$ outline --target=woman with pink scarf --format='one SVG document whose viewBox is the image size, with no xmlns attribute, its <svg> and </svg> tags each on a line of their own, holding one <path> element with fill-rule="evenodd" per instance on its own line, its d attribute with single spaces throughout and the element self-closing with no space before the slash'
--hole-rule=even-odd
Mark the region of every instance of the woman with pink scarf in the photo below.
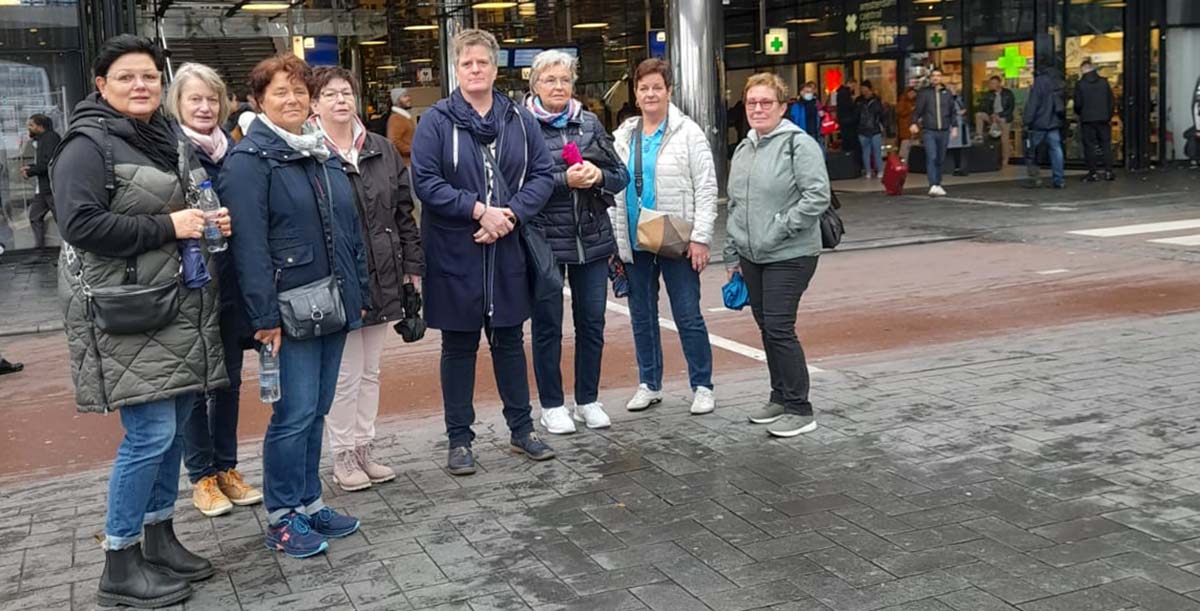
<svg viewBox="0 0 1200 611">
<path fill-rule="evenodd" d="M 370 280 L 370 303 L 361 327 L 347 334 L 333 403 L 325 422 L 333 458 L 333 480 L 345 491 L 362 490 L 397 477 L 393 469 L 376 461 L 373 450 L 380 392 L 379 377 L 381 353 L 388 335 L 388 323 L 404 319 L 404 291 L 419 291 L 424 268 L 423 251 L 413 209 L 408 170 L 395 147 L 385 137 L 368 131 L 357 113 L 358 84 L 348 71 L 339 67 L 315 68 L 310 85 L 313 115 L 308 122 L 323 133 L 328 150 L 339 156 L 355 193 L 356 208 L 363 236 Z"/>
<path fill-rule="evenodd" d="M 220 331 L 230 386 L 200 399 L 184 425 L 184 460 L 193 489 L 193 505 L 206 517 L 229 513 L 233 507 L 257 504 L 264 498 L 261 491 L 245 483 L 237 467 L 237 431 L 243 351 L 253 347 L 252 332 L 244 312 L 231 249 L 214 254 L 220 291 Z M 186 63 L 178 69 L 166 97 L 166 108 L 177 120 L 183 133 L 192 144 L 199 160 L 212 181 L 218 176 L 227 153 L 234 145 L 222 126 L 230 112 L 226 86 L 214 70 L 202 64 Z"/>
</svg>

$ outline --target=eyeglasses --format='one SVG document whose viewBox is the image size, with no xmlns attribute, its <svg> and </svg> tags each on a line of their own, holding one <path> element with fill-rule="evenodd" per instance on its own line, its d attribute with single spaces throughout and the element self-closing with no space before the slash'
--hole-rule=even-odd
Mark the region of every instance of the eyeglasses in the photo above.
<svg viewBox="0 0 1200 611">
<path fill-rule="evenodd" d="M 769 110 L 773 108 L 778 102 L 775 100 L 752 100 L 746 102 L 746 107 L 752 110 L 756 109 Z"/>
<path fill-rule="evenodd" d="M 541 84 L 552 88 L 557 87 L 564 87 L 562 88 L 570 87 L 573 83 L 572 79 L 566 78 L 547 77 L 538 80 Z"/>
<path fill-rule="evenodd" d="M 320 98 L 325 101 L 334 101 L 340 97 L 348 100 L 354 98 L 354 92 L 348 88 L 344 90 L 325 90 L 320 93 Z"/>
</svg>

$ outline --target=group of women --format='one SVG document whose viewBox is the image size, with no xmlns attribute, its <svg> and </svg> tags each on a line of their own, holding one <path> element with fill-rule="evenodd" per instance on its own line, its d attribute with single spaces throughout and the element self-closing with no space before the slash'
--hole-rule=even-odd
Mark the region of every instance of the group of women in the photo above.
<svg viewBox="0 0 1200 611">
<path fill-rule="evenodd" d="M 553 435 L 612 425 L 598 398 L 609 277 L 622 267 L 627 283 L 640 384 L 626 409 L 640 411 L 662 401 L 663 360 L 658 312 L 659 280 L 665 283 L 689 370 L 693 415 L 713 412 L 712 352 L 700 306 L 700 274 L 708 264 L 717 214 L 717 180 L 704 131 L 670 102 L 673 84 L 669 64 L 654 58 L 639 64 L 633 82 L 641 115 L 627 120 L 610 139 L 597 118 L 574 99 L 575 59 L 551 50 L 535 59 L 527 99 L 517 104 L 494 90 L 500 46 L 488 32 L 467 29 L 453 38 L 457 90 L 425 113 L 415 134 L 411 169 L 389 142 L 365 129 L 359 117 L 356 80 L 342 68 L 311 68 L 291 54 L 263 60 L 248 82 L 261 111 L 236 145 L 221 128 L 230 110 L 224 84 L 211 69 L 195 64 L 181 66 L 163 100 L 163 53 L 147 39 L 124 35 L 107 41 L 94 64 L 97 91 L 80 104 L 51 170 L 65 242 L 60 281 L 77 403 L 82 411 L 119 411 L 125 434 L 110 476 L 101 605 L 167 606 L 188 598 L 192 582 L 213 575 L 212 564 L 181 546 L 171 525 L 182 458 L 194 485 L 193 502 L 205 515 L 218 515 L 237 505 L 265 502 L 268 547 L 294 557 L 311 557 L 359 528 L 359 521 L 324 505 L 319 468 L 324 435 L 333 448 L 334 482 L 356 491 L 396 476 L 372 456 L 384 323 L 403 317 L 405 285 L 422 288 L 430 327 L 441 330 L 441 377 L 451 474 L 473 474 L 474 378 L 480 332 L 487 336 L 513 451 L 541 461 L 555 456 L 533 425 L 522 327 L 531 317 L 542 428 Z M 783 438 L 814 430 L 806 363 L 794 330 L 798 302 L 815 270 L 820 243 L 819 219 L 830 197 L 818 143 L 783 118 L 788 92 L 779 78 L 765 73 L 751 78 L 745 92 L 750 134 L 738 147 L 729 178 L 728 238 L 723 249 L 728 275 L 744 275 L 752 310 L 762 332 L 770 373 L 771 399 L 749 417 Z M 243 350 L 257 347 L 278 362 L 280 391 L 263 441 L 263 491 L 248 486 L 236 468 L 237 410 Z M 544 291 L 545 269 L 530 270 L 528 252 L 547 244 L 570 291 L 576 338 L 574 406 L 566 407 L 561 372 L 563 294 Z M 682 258 L 658 255 L 638 238 L 639 215 L 665 213 L 691 227 Z M 215 229 L 229 239 L 229 251 L 211 253 L 202 245 Z M 423 205 L 419 232 L 414 217 L 410 183 Z M 223 207 L 202 212 L 199 204 L 213 196 Z"/>
</svg>

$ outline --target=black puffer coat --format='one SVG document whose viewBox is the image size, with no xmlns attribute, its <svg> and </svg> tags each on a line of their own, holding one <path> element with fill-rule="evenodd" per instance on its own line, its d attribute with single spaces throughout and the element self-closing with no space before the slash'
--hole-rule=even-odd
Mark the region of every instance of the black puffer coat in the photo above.
<svg viewBox="0 0 1200 611">
<path fill-rule="evenodd" d="M 559 264 L 582 264 L 610 257 L 616 250 L 611 223 L 607 214 L 590 206 L 588 201 L 593 195 L 567 187 L 566 176 L 567 165 L 561 154 L 567 142 L 575 142 L 581 152 L 586 153 L 589 147 L 599 146 L 609 152 L 612 163 L 606 166 L 599 164 L 604 180 L 594 191 L 614 195 L 624 190 L 629 181 L 628 169 L 619 160 L 612 146 L 612 140 L 595 114 L 583 109 L 568 120 L 566 128 L 558 128 L 538 121 L 554 164 L 554 190 L 548 202 L 535 222 L 543 228 Z"/>
</svg>

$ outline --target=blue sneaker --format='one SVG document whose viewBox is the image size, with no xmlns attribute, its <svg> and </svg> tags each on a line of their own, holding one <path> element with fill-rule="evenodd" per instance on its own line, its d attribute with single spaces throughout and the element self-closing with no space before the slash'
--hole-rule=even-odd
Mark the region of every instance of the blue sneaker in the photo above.
<svg viewBox="0 0 1200 611">
<path fill-rule="evenodd" d="M 281 551 L 291 558 L 307 558 L 325 551 L 329 547 L 325 536 L 313 531 L 309 521 L 309 517 L 292 511 L 277 524 L 268 528 L 266 539 L 266 545 L 269 549 Z"/>
<path fill-rule="evenodd" d="M 347 537 L 357 531 L 361 522 L 356 518 L 339 514 L 328 507 L 324 507 L 313 516 L 308 516 L 313 524 L 313 529 L 318 533 L 326 537 L 335 538 Z"/>
<path fill-rule="evenodd" d="M 535 461 L 543 461 L 555 458 L 555 453 L 549 445 L 542 441 L 536 432 L 531 432 L 521 437 L 511 439 L 510 446 L 514 453 L 523 454 Z"/>
</svg>

